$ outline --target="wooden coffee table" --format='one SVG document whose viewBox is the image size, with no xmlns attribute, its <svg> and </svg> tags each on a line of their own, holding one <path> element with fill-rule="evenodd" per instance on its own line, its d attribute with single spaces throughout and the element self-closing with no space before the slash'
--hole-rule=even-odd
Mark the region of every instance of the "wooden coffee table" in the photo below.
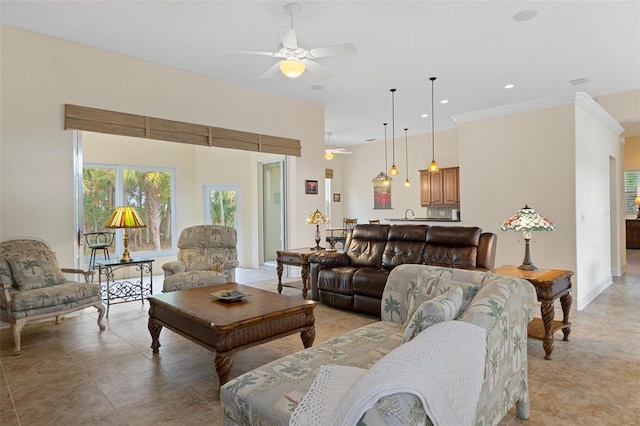
<svg viewBox="0 0 640 426">
<path fill-rule="evenodd" d="M 163 326 L 216 353 L 215 366 L 221 385 L 229 380 L 229 373 L 232 366 L 232 355 L 238 351 L 295 333 L 300 332 L 303 345 L 306 349 L 311 346 L 315 338 L 314 313 L 315 302 L 295 297 L 280 295 L 275 293 L 233 283 L 217 285 L 166 293 L 147 297 L 150 304 L 148 328 L 151 334 L 153 353 L 158 353 L 160 344 L 158 339 Z M 235 290 L 250 294 L 247 298 L 236 302 L 223 302 L 217 300 L 210 294 L 222 289 Z"/>
</svg>

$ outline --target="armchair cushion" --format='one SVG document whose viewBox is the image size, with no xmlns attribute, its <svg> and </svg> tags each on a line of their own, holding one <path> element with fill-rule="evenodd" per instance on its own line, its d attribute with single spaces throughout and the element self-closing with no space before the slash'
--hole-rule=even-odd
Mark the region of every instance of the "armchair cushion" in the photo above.
<svg viewBox="0 0 640 426">
<path fill-rule="evenodd" d="M 18 291 L 13 289 L 8 290 L 11 296 L 11 303 L 13 308 L 11 311 L 11 319 L 16 320 L 30 316 L 50 313 L 54 314 L 63 310 L 70 310 L 77 306 L 90 305 L 101 300 L 101 293 L 98 285 L 91 283 L 84 283 L 68 281 L 64 283 L 46 287 Z"/>
<path fill-rule="evenodd" d="M 442 294 L 424 302 L 418 307 L 410 319 L 405 329 L 403 336 L 403 342 L 407 342 L 413 339 L 416 335 L 432 325 L 440 322 L 453 320 L 457 317 L 461 307 L 463 294 L 461 288 L 457 287 Z"/>
<path fill-rule="evenodd" d="M 52 286 L 66 282 L 67 280 L 58 265 L 56 260 L 51 258 L 51 256 L 44 253 L 32 252 L 27 252 L 15 257 L 11 256 L 7 258 L 10 267 L 11 273 L 20 290 L 29 290 Z"/>
<path fill-rule="evenodd" d="M 184 262 L 178 261 L 172 261 L 166 263 L 162 265 L 162 268 L 165 272 L 165 276 L 168 277 L 168 276 L 186 271 L 186 266 Z"/>
<path fill-rule="evenodd" d="M 464 312 L 471 301 L 476 295 L 480 288 L 479 285 L 468 283 L 451 280 L 435 276 L 433 276 L 428 279 L 432 297 L 436 297 L 457 288 L 461 289 L 463 294 L 460 309 L 460 313 Z"/>
</svg>

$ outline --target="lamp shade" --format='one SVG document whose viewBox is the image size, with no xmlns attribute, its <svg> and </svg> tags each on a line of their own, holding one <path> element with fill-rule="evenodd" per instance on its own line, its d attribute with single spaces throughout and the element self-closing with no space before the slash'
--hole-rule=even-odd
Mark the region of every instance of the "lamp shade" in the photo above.
<svg viewBox="0 0 640 426">
<path fill-rule="evenodd" d="M 639 196 L 635 198 L 634 201 L 634 205 L 636 205 L 640 206 L 640 196 Z"/>
<path fill-rule="evenodd" d="M 306 218 L 305 223 L 308 224 L 315 224 L 317 225 L 329 222 L 329 218 L 318 210 L 314 212 Z"/>
<path fill-rule="evenodd" d="M 534 231 L 551 231 L 555 229 L 555 225 L 548 219 L 536 212 L 536 210 L 525 205 L 525 207 L 521 209 L 513 216 L 503 222 L 500 228 L 504 231 L 509 230 L 529 232 Z"/>
<path fill-rule="evenodd" d="M 281 72 L 285 75 L 290 78 L 296 78 L 303 74 L 306 68 L 304 63 L 298 59 L 292 58 L 288 59 L 280 62 L 279 65 Z"/>
<path fill-rule="evenodd" d="M 134 208 L 129 206 L 121 206 L 116 208 L 113 212 L 105 225 L 106 228 L 142 228 L 146 226 Z"/>
</svg>

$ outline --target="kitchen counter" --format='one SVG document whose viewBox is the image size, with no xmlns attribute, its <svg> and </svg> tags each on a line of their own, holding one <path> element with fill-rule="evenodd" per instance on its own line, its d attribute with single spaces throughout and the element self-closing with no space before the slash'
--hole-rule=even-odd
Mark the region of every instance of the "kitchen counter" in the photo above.
<svg viewBox="0 0 640 426">
<path fill-rule="evenodd" d="M 415 218 L 411 219 L 397 218 L 386 218 L 383 220 L 390 222 L 403 222 L 412 223 L 416 222 L 420 223 L 433 222 L 461 222 L 461 220 L 455 220 L 444 218 Z"/>
</svg>

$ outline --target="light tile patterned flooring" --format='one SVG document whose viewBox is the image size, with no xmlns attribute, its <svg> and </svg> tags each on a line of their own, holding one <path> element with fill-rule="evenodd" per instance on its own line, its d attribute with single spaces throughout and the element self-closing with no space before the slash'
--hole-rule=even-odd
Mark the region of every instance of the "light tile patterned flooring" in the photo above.
<svg viewBox="0 0 640 426">
<path fill-rule="evenodd" d="M 162 331 L 160 355 L 151 354 L 147 320 L 148 303 L 133 302 L 113 306 L 104 332 L 98 332 L 95 313 L 90 311 L 66 319 L 59 325 L 44 323 L 26 327 L 23 333 L 23 351 L 21 356 L 12 357 L 13 343 L 9 329 L 0 329 L 0 426 L 21 425 L 218 425 L 222 422 L 212 353 L 167 330 Z M 507 425 L 640 425 L 640 250 L 627 250 L 629 269 L 584 310 L 571 312 L 572 332 L 568 343 L 561 340 L 562 333 L 558 332 L 552 361 L 543 360 L 542 342 L 532 339 L 528 340 L 531 416 L 527 422 L 515 418 L 515 410 L 511 410 L 500 424 Z M 235 354 L 232 375 L 240 374 L 302 347 L 299 336 L 290 336 Z M 351 314 L 320 305 L 316 309 L 317 342 L 373 321 L 371 317 Z M 238 270 L 238 281 L 275 291 L 274 268 Z M 285 287 L 282 293 L 299 296 L 301 290 Z M 161 288 L 159 276 L 154 283 L 154 290 Z M 558 305 L 556 315 L 562 315 Z"/>
</svg>

